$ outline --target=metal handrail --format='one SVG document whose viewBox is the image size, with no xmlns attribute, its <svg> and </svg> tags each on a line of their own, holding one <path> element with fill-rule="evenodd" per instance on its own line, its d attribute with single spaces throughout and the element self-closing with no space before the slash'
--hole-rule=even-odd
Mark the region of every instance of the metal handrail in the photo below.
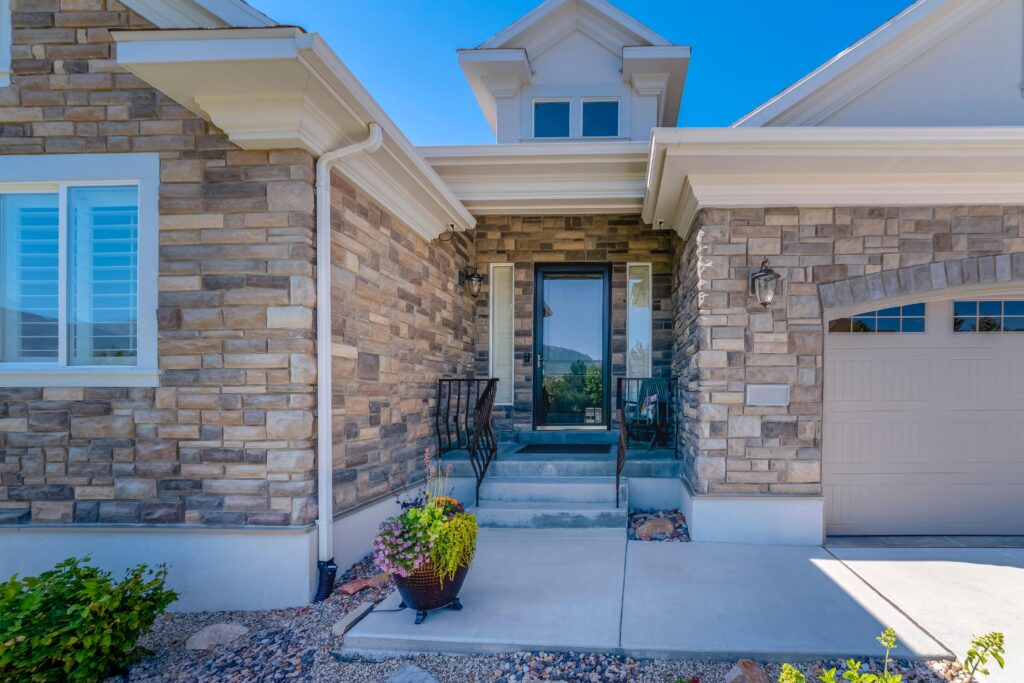
<svg viewBox="0 0 1024 683">
<path fill-rule="evenodd" d="M 618 409 L 618 416 L 620 423 L 624 427 L 619 430 L 616 467 L 615 486 L 616 510 L 620 505 L 620 488 L 621 476 L 626 460 L 626 454 L 627 448 L 625 434 L 625 414 L 621 405 Z"/>
<path fill-rule="evenodd" d="M 492 424 L 492 414 L 498 380 L 494 378 L 486 379 L 471 379 L 441 378 L 438 384 L 437 406 L 435 413 L 435 427 L 439 454 L 465 448 L 476 480 L 476 504 L 479 505 L 479 490 L 490 464 L 497 452 L 497 443 Z"/>
</svg>

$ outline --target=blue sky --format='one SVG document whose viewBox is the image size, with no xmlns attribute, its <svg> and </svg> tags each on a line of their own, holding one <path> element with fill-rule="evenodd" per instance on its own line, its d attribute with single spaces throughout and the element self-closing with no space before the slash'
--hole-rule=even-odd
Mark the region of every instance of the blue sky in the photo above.
<svg viewBox="0 0 1024 683">
<path fill-rule="evenodd" d="M 275 20 L 320 33 L 415 145 L 484 144 L 495 141 L 457 64 L 456 49 L 477 46 L 539 4 L 541 0 L 394 0 L 372 3 L 353 0 L 248 0 Z M 693 50 L 679 122 L 681 126 L 727 126 L 911 4 L 910 0 L 613 0 L 615 5 L 672 42 L 691 46 Z"/>
</svg>

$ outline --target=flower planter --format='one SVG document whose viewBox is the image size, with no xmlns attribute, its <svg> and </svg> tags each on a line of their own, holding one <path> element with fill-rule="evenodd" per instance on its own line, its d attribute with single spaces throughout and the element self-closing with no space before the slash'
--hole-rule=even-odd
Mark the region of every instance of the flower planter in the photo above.
<svg viewBox="0 0 1024 683">
<path fill-rule="evenodd" d="M 394 580 L 403 600 L 401 606 L 416 610 L 415 624 L 422 624 L 429 611 L 442 608 L 460 610 L 462 606 L 458 596 L 469 570 L 470 564 L 457 569 L 453 578 L 442 583 L 432 562 L 428 562 L 406 577 L 394 575 Z"/>
</svg>

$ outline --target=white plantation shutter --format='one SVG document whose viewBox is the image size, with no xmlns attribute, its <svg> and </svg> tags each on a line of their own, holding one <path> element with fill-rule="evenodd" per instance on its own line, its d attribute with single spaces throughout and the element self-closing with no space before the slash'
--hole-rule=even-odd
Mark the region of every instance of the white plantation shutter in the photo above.
<svg viewBox="0 0 1024 683">
<path fill-rule="evenodd" d="M 137 357 L 138 263 L 138 200 L 136 187 L 81 187 L 70 189 L 68 198 L 70 218 L 69 259 L 70 263 L 69 342 L 70 346 L 69 361 L 70 365 L 135 365 Z"/>
<path fill-rule="evenodd" d="M 495 401 L 499 404 L 512 404 L 514 400 L 514 266 L 510 264 L 492 264 L 490 274 L 490 376 L 499 379 Z"/>
<path fill-rule="evenodd" d="M 57 194 L 7 194 L 0 197 L 0 301 L 0 362 L 55 362 L 58 357 L 59 323 L 59 211 Z"/>
</svg>

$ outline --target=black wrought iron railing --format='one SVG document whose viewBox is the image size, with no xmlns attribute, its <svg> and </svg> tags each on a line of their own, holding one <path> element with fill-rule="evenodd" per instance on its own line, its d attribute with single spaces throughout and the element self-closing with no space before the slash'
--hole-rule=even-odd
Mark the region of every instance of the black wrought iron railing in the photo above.
<svg viewBox="0 0 1024 683">
<path fill-rule="evenodd" d="M 620 429 L 617 450 L 615 486 L 616 508 L 620 506 L 621 476 L 626 460 L 627 446 L 624 428 Z M 625 417 L 623 407 L 618 407 L 618 417 L 621 424 L 625 425 Z"/>
<path fill-rule="evenodd" d="M 476 481 L 476 504 L 479 505 L 479 490 L 490 464 L 497 452 L 497 440 L 493 431 L 492 414 L 498 379 L 440 379 L 438 385 L 437 406 L 435 414 L 435 425 L 439 455 L 456 450 L 466 450 Z"/>
<path fill-rule="evenodd" d="M 678 458 L 678 439 L 677 426 L 678 416 L 677 397 L 678 377 L 632 377 L 617 379 L 617 405 L 619 412 L 620 429 L 627 447 L 654 449 L 672 449 Z"/>
</svg>

